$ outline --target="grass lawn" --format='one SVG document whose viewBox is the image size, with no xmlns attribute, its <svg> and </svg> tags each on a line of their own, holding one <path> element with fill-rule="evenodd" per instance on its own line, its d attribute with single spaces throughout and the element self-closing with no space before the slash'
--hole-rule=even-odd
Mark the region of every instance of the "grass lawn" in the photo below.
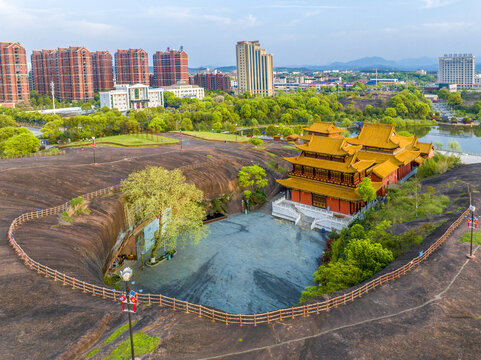
<svg viewBox="0 0 481 360">
<path fill-rule="evenodd" d="M 481 232 L 478 232 L 474 231 L 473 234 L 473 244 L 481 245 Z M 457 241 L 461 243 L 464 242 L 468 242 L 468 244 L 471 240 L 471 233 L 469 230 L 468 232 L 464 233 L 461 238 L 461 239 Z"/>
<path fill-rule="evenodd" d="M 129 329 L 129 324 L 127 323 L 119 328 L 113 333 L 109 337 L 104 343 L 105 345 L 110 343 L 116 339 L 119 336 Z M 137 322 L 138 321 L 133 321 L 132 324 L 133 327 Z M 135 344 L 134 345 L 135 347 Z"/>
<path fill-rule="evenodd" d="M 154 135 L 144 135 L 129 134 L 125 135 L 121 135 L 99 138 L 95 140 L 96 144 L 100 146 L 125 147 L 149 147 L 161 145 L 166 144 L 177 144 L 180 142 L 178 140 L 170 138 Z M 92 143 L 89 141 L 78 141 L 80 142 L 75 142 L 65 145 L 65 147 L 69 147 L 90 146 Z"/>
<path fill-rule="evenodd" d="M 139 332 L 134 334 L 133 338 L 134 342 L 134 348 L 135 356 L 140 356 L 147 353 L 154 351 L 157 347 L 160 341 L 160 337 L 151 337 L 143 333 Z M 131 359 L 131 355 L 130 338 L 129 338 L 123 342 L 116 348 L 112 352 L 106 359 L 109 360 L 127 360 Z"/>
<path fill-rule="evenodd" d="M 285 149 L 293 150 L 297 151 L 301 151 L 301 150 L 292 145 L 286 145 L 282 147 Z"/>
<path fill-rule="evenodd" d="M 242 136 L 231 134 L 214 133 L 210 132 L 187 131 L 183 131 L 183 134 L 198 138 L 205 140 L 214 141 L 223 141 L 243 143 L 247 143 L 250 139 Z"/>
</svg>

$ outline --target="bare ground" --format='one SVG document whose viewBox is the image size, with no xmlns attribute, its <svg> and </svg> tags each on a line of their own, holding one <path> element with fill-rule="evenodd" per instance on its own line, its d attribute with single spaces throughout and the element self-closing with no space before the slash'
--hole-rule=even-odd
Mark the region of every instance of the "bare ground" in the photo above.
<svg viewBox="0 0 481 360">
<path fill-rule="evenodd" d="M 407 275 L 370 293 L 353 303 L 320 315 L 255 327 L 228 326 L 156 306 L 142 307 L 135 317 L 140 322 L 133 328 L 162 338 L 159 348 L 143 359 L 193 359 L 206 358 L 253 359 L 477 359 L 481 351 L 481 302 L 479 286 L 480 261 L 465 261 L 469 245 L 455 242 L 467 229 L 463 224 L 440 249 L 426 262 Z M 107 337 L 127 319 L 119 311 L 120 305 L 71 290 L 28 269 L 19 261 L 3 236 L 0 242 L 0 286 L 2 293 L 0 352 L 2 359 L 25 359 L 84 358 L 90 350 L 101 347 L 102 351 L 95 359 L 102 359 L 121 341 L 126 339 L 127 333 L 108 346 L 101 346 Z M 77 195 L 115 184 L 133 170 L 152 164 L 176 167 L 203 159 L 207 154 L 237 161 L 241 158 L 265 159 L 265 153 L 238 152 L 239 145 L 188 140 L 182 153 L 175 145 L 152 149 L 136 149 L 98 148 L 97 155 L 99 166 L 90 166 L 92 153 L 73 149 L 64 156 L 40 159 L 3 160 L 0 164 L 0 228 L 4 235 L 12 218 L 26 211 L 60 204 Z M 30 251 L 33 258 L 63 266 L 72 266 L 68 252 L 64 252 L 64 261 L 57 259 L 55 245 L 45 248 L 48 236 L 40 234 L 35 242 L 35 227 L 25 225 L 26 230 L 17 236 Z M 481 165 L 470 165 L 458 168 L 425 183 L 464 196 L 463 184 L 451 185 L 458 177 L 473 184 L 480 184 Z M 100 281 L 91 268 L 77 270 L 81 275 L 94 281 Z M 226 175 L 226 179 L 219 180 L 219 185 L 203 190 L 215 194 L 232 175 Z M 92 226 L 91 235 L 98 234 L 102 227 L 100 223 Z M 473 193 L 475 205 L 481 206 L 479 193 Z M 456 207 L 451 215 L 454 219 L 461 211 Z M 205 182 L 209 177 L 205 173 L 197 179 Z M 419 248 L 426 248 L 435 235 Z M 272 152 L 282 153 L 278 145 Z M 82 242 L 86 236 L 78 234 Z M 99 219 L 108 215 L 99 213 Z"/>
</svg>

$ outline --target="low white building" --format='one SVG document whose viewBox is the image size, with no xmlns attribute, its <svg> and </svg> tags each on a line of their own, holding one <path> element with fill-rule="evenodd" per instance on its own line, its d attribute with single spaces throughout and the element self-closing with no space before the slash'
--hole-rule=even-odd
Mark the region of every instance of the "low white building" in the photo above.
<svg viewBox="0 0 481 360">
<path fill-rule="evenodd" d="M 161 88 L 152 89 L 145 85 L 139 84 L 134 85 L 118 85 L 115 90 L 100 93 L 100 107 L 108 106 L 111 109 L 115 108 L 121 111 L 126 111 L 134 109 L 142 109 L 150 107 L 164 106 L 164 101 L 163 94 L 164 90 Z"/>
<path fill-rule="evenodd" d="M 163 90 L 166 91 L 172 92 L 177 97 L 182 98 L 186 97 L 202 99 L 204 98 L 204 88 L 200 87 L 197 85 L 190 85 L 183 83 L 179 83 L 177 84 L 163 87 Z"/>
</svg>

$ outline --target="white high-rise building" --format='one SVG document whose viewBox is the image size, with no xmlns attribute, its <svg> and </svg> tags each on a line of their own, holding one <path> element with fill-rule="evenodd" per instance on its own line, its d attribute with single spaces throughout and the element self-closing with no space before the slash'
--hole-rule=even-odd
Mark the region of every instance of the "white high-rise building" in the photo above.
<svg viewBox="0 0 481 360">
<path fill-rule="evenodd" d="M 446 54 L 442 57 L 439 57 L 438 79 L 438 83 L 443 84 L 455 84 L 459 87 L 464 88 L 470 88 L 474 84 L 475 68 L 475 57 L 471 54 Z"/>
<path fill-rule="evenodd" d="M 245 92 L 249 92 L 254 95 L 269 96 L 274 96 L 273 75 L 273 58 L 271 54 L 267 54 L 266 49 L 261 49 L 259 41 L 239 41 L 236 46 L 237 64 L 238 94 L 242 94 Z"/>
</svg>

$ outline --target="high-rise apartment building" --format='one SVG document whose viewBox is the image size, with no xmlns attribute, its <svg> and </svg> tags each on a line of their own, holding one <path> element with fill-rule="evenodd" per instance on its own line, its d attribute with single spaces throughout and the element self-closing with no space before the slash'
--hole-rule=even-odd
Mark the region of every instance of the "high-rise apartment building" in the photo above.
<svg viewBox="0 0 481 360">
<path fill-rule="evenodd" d="M 60 48 L 56 50 L 49 50 L 33 51 L 31 59 L 32 63 L 33 81 L 36 91 L 43 95 L 50 94 L 52 90 L 51 83 L 54 83 L 55 98 L 82 101 L 92 100 L 94 91 L 100 91 L 100 89 L 95 90 L 94 81 L 94 74 L 102 81 L 102 79 L 112 79 L 112 74 L 111 55 L 107 53 L 110 57 L 110 68 L 108 65 L 108 56 L 106 55 L 107 60 L 102 63 L 103 66 L 97 67 L 95 73 L 93 68 L 94 58 L 94 54 L 89 51 L 84 47 L 71 47 L 67 48 Z M 109 89 L 114 88 L 112 83 Z"/>
<path fill-rule="evenodd" d="M 11 102 L 15 102 L 25 100 L 29 100 L 28 72 L 25 49 L 18 43 L 12 43 L 0 42 L 0 101 Z"/>
<path fill-rule="evenodd" d="M 153 55 L 154 73 L 154 82 L 153 86 L 157 87 L 174 85 L 180 81 L 187 83 L 189 82 L 188 65 L 188 56 L 181 46 L 179 51 L 168 48 L 166 52 L 158 51 Z"/>
<path fill-rule="evenodd" d="M 113 74 L 113 70 L 112 55 L 107 51 L 98 51 L 91 53 L 92 57 L 92 61 L 93 83 L 94 92 L 106 91 L 114 89 Z"/>
<path fill-rule="evenodd" d="M 51 94 L 51 88 L 50 84 L 52 81 L 55 85 L 57 82 L 57 50 L 42 50 L 40 51 L 33 51 L 31 56 L 33 85 L 35 86 L 32 88 L 42 95 Z"/>
<path fill-rule="evenodd" d="M 469 88 L 474 84 L 475 68 L 475 57 L 471 54 L 446 54 L 442 57 L 439 57 L 438 79 L 438 83 L 443 84 L 455 84 L 459 87 L 464 88 Z"/>
<path fill-rule="evenodd" d="M 57 51 L 57 83 L 55 87 L 55 96 L 62 99 L 79 100 L 84 101 L 93 99 L 93 84 L 92 61 L 91 53 L 84 47 L 71 47 L 67 48 L 59 48 Z"/>
<path fill-rule="evenodd" d="M 261 49 L 259 41 L 241 41 L 236 44 L 238 87 L 238 93 L 242 94 L 245 92 L 249 92 L 254 95 L 269 96 L 274 96 L 273 77 L 273 58 L 271 54 L 267 54 L 266 49 Z"/>
<path fill-rule="evenodd" d="M 193 83 L 201 87 L 209 89 L 214 90 L 230 91 L 231 87 L 230 86 L 230 76 L 214 70 L 213 72 L 205 71 L 207 72 L 197 73 L 194 77 Z"/>
<path fill-rule="evenodd" d="M 115 63 L 116 85 L 128 85 L 143 84 L 149 86 L 148 53 L 142 49 L 129 49 L 127 50 L 118 50 L 115 54 Z"/>
</svg>

